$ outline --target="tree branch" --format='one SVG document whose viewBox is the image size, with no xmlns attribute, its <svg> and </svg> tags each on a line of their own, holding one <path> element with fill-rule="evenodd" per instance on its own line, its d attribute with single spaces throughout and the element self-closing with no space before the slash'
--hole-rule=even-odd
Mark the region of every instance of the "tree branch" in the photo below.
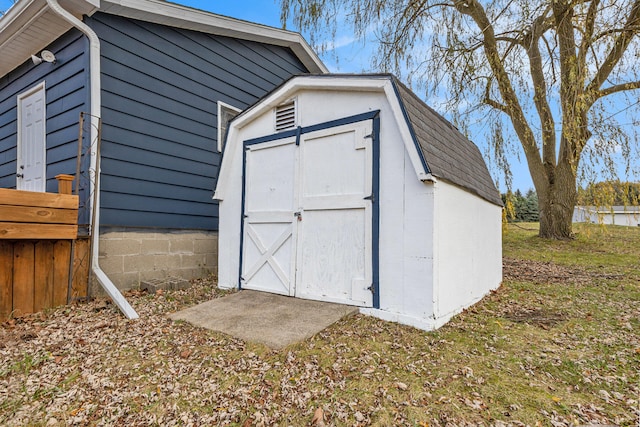
<svg viewBox="0 0 640 427">
<path fill-rule="evenodd" d="M 600 0 L 592 0 L 588 8 L 584 26 L 585 30 L 582 36 L 582 38 L 578 53 L 578 68 L 583 71 L 585 68 L 587 52 L 592 44 L 592 40 L 594 32 L 595 24 L 598 8 L 600 4 Z"/>
<path fill-rule="evenodd" d="M 412 2 L 403 9 L 401 18 L 395 21 L 402 24 L 401 28 L 399 28 L 393 31 L 394 37 L 392 44 L 395 47 L 397 47 L 401 39 L 406 38 L 420 15 L 426 9 L 425 7 L 428 0 L 422 0 L 415 6 Z"/>
<path fill-rule="evenodd" d="M 483 103 L 508 115 L 509 115 L 509 110 L 508 112 L 507 106 L 491 98 L 490 93 L 491 93 L 492 79 L 489 77 L 486 84 L 485 91 L 485 95 L 482 101 Z"/>
<path fill-rule="evenodd" d="M 528 123 L 508 74 L 501 60 L 494 29 L 482 5 L 476 0 L 455 0 L 454 6 L 459 12 L 468 16 L 474 21 L 484 37 L 484 50 L 487 61 L 497 82 L 498 88 L 504 102 L 504 111 L 509 116 L 523 147 L 536 188 L 543 189 L 547 187 L 546 171 L 543 167 L 539 152 L 534 135 Z M 502 105 L 496 102 L 496 106 Z"/>
<path fill-rule="evenodd" d="M 640 24 L 640 0 L 635 0 L 632 6 L 627 20 L 622 31 L 618 36 L 605 60 L 601 65 L 593 79 L 587 86 L 586 92 L 590 99 L 589 100 L 590 106 L 597 99 L 594 96 L 607 79 L 620 60 L 635 34 L 634 28 Z"/>
<path fill-rule="evenodd" d="M 598 91 L 594 94 L 595 99 L 599 99 L 606 96 L 616 93 L 624 91 L 631 90 L 640 89 L 640 81 L 633 81 L 635 82 L 630 82 L 616 85 L 605 88 Z"/>
<path fill-rule="evenodd" d="M 567 163 L 572 169 L 576 169 L 583 146 L 584 134 L 585 129 L 583 127 L 586 123 L 582 120 L 588 110 L 580 101 L 582 97 L 584 73 L 578 67 L 576 48 L 576 43 L 573 25 L 574 11 L 570 0 L 552 0 L 553 13 L 556 25 L 556 29 L 559 48 L 560 78 L 560 102 L 562 113 L 562 132 L 560 140 L 559 163 Z"/>
<path fill-rule="evenodd" d="M 534 103 L 540 119 L 542 130 L 542 151 L 543 163 L 548 176 L 553 176 L 553 171 L 556 164 L 556 145 L 555 124 L 549 103 L 547 97 L 547 86 L 544 73 L 542 59 L 539 42 L 546 29 L 545 22 L 548 9 L 532 22 L 530 33 L 526 36 L 526 44 L 530 67 L 530 72 L 533 84 L 534 92 Z"/>
</svg>

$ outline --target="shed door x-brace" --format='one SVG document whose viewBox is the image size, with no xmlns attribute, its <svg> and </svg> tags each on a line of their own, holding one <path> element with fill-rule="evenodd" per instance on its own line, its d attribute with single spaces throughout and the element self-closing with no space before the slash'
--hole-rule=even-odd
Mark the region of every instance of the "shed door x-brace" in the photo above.
<svg viewBox="0 0 640 427">
<path fill-rule="evenodd" d="M 378 207 L 378 112 L 373 112 L 251 140 L 244 143 L 244 164 L 243 211 L 240 283 L 242 288 L 264 291 L 303 298 L 365 306 L 376 306 L 377 277 Z"/>
</svg>

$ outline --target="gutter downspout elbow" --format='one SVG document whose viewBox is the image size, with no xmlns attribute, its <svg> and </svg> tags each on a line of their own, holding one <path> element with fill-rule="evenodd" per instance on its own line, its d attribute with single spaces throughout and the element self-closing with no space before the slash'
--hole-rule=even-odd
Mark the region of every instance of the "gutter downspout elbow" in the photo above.
<svg viewBox="0 0 640 427">
<path fill-rule="evenodd" d="M 46 0 L 49 7 L 56 14 L 86 35 L 89 41 L 90 104 L 90 120 L 91 124 L 90 135 L 91 141 L 97 141 L 101 112 L 100 53 L 100 39 L 92 29 L 61 6 L 57 0 Z M 99 266 L 99 226 L 100 174 L 98 158 L 100 154 L 97 150 L 95 155 L 91 155 L 90 164 L 90 171 L 94 171 L 94 180 L 91 180 L 93 188 L 91 194 L 96 194 L 95 201 L 92 207 L 93 219 L 91 238 L 92 253 L 91 258 L 91 269 L 101 286 L 128 319 L 135 319 L 140 317 L 109 278 Z"/>
</svg>

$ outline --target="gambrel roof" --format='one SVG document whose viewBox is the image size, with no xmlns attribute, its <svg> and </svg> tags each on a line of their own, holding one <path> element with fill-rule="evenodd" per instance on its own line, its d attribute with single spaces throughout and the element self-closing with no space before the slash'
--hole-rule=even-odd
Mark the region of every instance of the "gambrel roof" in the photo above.
<svg viewBox="0 0 640 427">
<path fill-rule="evenodd" d="M 478 147 L 468 139 L 454 126 L 422 101 L 393 75 L 387 74 L 325 74 L 319 75 L 293 76 L 231 121 L 240 125 L 259 113 L 260 109 L 271 108 L 284 100 L 298 89 L 373 91 L 384 91 L 405 137 L 405 145 L 418 179 L 425 181 L 441 179 L 472 193 L 498 206 L 503 206 L 501 198 Z M 224 189 L 218 186 L 215 197 L 221 200 L 224 196 Z M 226 167 L 223 161 L 220 181 L 225 182 Z"/>
<path fill-rule="evenodd" d="M 408 122 L 412 129 L 415 140 L 420 149 L 428 171 L 434 176 L 466 189 L 495 204 L 502 206 L 502 201 L 499 193 L 490 175 L 485 162 L 477 146 L 463 135 L 457 128 L 421 100 L 411 91 L 394 77 L 390 76 L 405 110 Z"/>
</svg>

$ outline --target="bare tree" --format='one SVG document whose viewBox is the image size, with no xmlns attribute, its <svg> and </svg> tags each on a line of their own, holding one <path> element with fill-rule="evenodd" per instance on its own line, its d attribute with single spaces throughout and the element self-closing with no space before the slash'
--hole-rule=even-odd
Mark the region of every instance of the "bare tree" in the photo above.
<svg viewBox="0 0 640 427">
<path fill-rule="evenodd" d="M 281 17 L 283 24 L 291 19 L 297 28 L 312 35 L 312 43 L 319 44 L 329 36 L 335 37 L 337 26 L 350 25 L 356 37 L 363 39 L 373 31 L 379 51 L 372 64 L 378 71 L 390 71 L 423 82 L 429 93 L 445 93 L 451 110 L 486 115 L 485 122 L 490 124 L 494 152 L 498 161 L 505 161 L 504 149 L 514 134 L 525 157 L 539 200 L 541 237 L 564 239 L 572 237 L 571 218 L 577 195 L 576 187 L 579 168 L 586 149 L 592 157 L 611 166 L 612 145 L 621 149 L 628 163 L 632 139 L 611 119 L 615 109 L 639 107 L 640 81 L 640 0 L 309 0 L 281 0 Z"/>
</svg>

